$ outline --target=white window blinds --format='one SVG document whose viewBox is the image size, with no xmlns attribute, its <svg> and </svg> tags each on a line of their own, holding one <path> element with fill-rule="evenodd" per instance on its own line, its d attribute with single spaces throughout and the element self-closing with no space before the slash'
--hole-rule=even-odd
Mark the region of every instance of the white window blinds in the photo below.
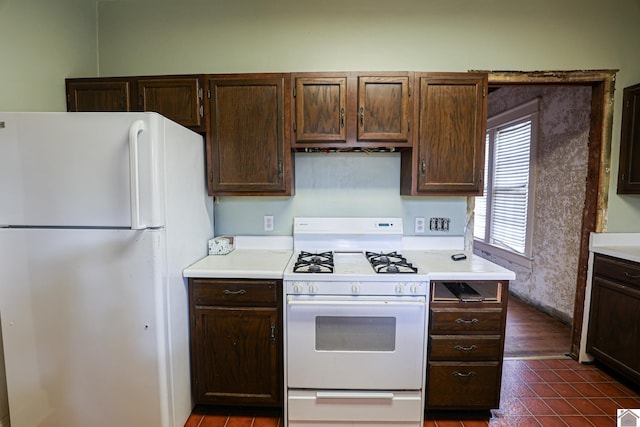
<svg viewBox="0 0 640 427">
<path fill-rule="evenodd" d="M 491 242 L 498 245 L 503 246 L 516 252 L 524 254 L 526 241 L 528 201 L 531 133 L 531 119 L 518 123 L 506 126 L 497 130 L 495 140 L 495 165 L 493 179 Z"/>
<path fill-rule="evenodd" d="M 535 158 L 535 140 L 537 132 L 538 99 L 488 119 L 486 146 L 484 196 L 475 198 L 474 238 L 478 241 L 519 255 L 530 256 L 531 225 L 532 176 L 535 164 L 531 159 Z"/>
</svg>

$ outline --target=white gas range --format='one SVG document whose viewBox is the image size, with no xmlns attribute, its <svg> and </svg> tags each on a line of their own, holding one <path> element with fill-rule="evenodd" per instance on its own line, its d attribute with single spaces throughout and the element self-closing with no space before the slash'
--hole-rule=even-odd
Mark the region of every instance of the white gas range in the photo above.
<svg viewBox="0 0 640 427">
<path fill-rule="evenodd" d="M 423 400 L 428 290 L 427 275 L 401 255 L 403 232 L 402 218 L 294 218 L 294 254 L 284 272 L 285 304 L 285 371 L 286 391 L 285 425 L 290 427 L 367 425 L 372 426 L 421 426 L 423 419 Z"/>
</svg>

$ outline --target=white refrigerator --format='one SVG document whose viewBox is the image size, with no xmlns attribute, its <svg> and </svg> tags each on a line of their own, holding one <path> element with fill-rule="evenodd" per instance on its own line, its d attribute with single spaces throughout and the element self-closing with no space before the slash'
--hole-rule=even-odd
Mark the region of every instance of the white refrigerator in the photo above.
<svg viewBox="0 0 640 427">
<path fill-rule="evenodd" d="M 208 238 L 213 235 L 213 203 L 206 190 L 203 137 L 155 113 L 0 113 L 0 318 L 9 412 L 11 427 L 183 427 L 192 409 L 189 373 L 189 340 L 187 287 L 181 270 L 206 254 Z"/>
</svg>

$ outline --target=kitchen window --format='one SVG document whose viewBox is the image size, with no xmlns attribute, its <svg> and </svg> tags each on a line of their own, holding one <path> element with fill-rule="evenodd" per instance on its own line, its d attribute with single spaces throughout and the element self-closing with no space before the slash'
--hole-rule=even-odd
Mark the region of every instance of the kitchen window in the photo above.
<svg viewBox="0 0 640 427">
<path fill-rule="evenodd" d="M 538 126 L 539 99 L 535 99 L 519 106 L 489 118 L 487 124 L 486 143 L 484 195 L 475 199 L 474 240 L 476 247 L 489 253 L 523 265 L 528 266 L 531 259 L 531 251 L 536 145 Z"/>
</svg>

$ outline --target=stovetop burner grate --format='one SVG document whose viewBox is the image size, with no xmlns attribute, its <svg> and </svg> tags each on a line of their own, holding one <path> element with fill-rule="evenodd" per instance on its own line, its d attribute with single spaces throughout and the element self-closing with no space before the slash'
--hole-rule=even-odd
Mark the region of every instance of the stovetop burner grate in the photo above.
<svg viewBox="0 0 640 427">
<path fill-rule="evenodd" d="M 386 253 L 376 253 L 367 251 L 366 256 L 375 272 L 381 274 L 413 274 L 418 272 L 418 269 L 408 262 L 405 257 L 395 251 Z"/>
<path fill-rule="evenodd" d="M 314 253 L 305 251 L 301 251 L 293 268 L 293 272 L 302 273 L 332 273 L 334 270 L 333 252 L 328 251 L 326 252 Z"/>
</svg>

